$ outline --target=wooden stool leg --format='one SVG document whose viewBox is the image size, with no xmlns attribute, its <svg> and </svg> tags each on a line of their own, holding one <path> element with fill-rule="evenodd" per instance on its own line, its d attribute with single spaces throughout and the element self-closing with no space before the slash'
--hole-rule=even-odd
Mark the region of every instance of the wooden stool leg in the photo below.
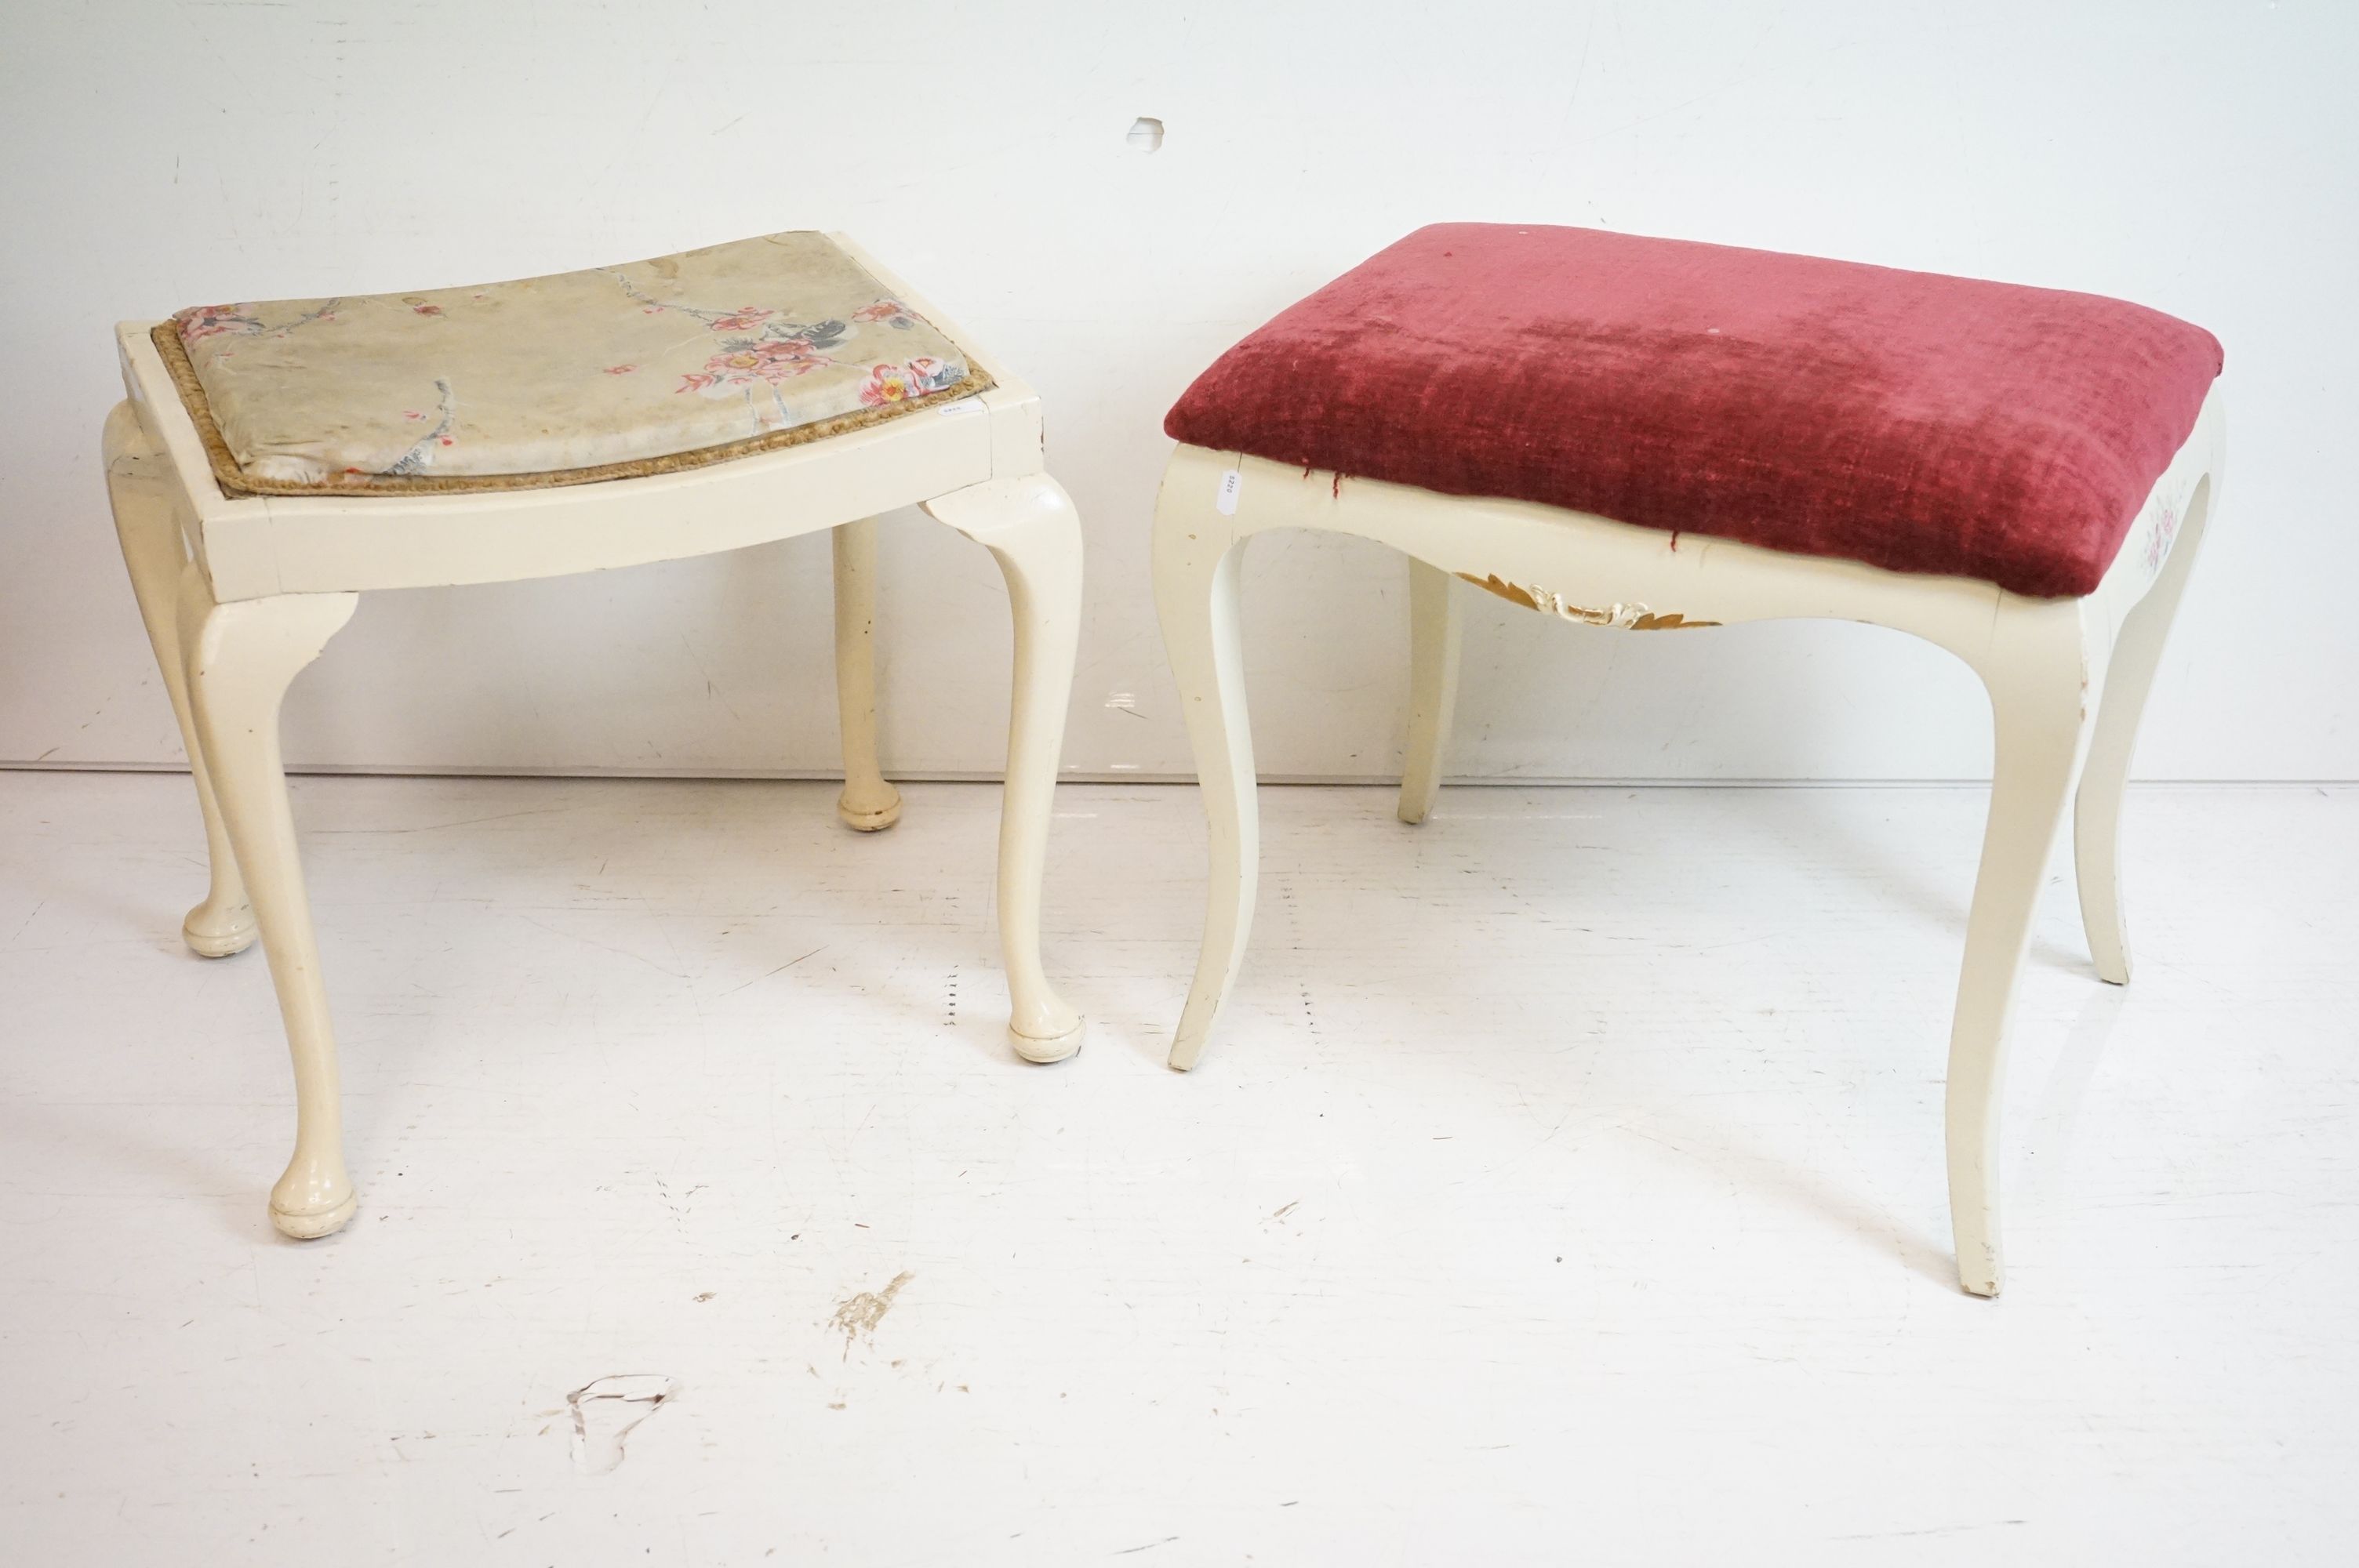
<svg viewBox="0 0 2359 1568">
<path fill-rule="evenodd" d="M 897 789 L 881 776 L 876 753 L 875 689 L 873 648 L 876 568 L 876 524 L 873 517 L 840 525 L 832 531 L 836 679 L 845 783 L 837 807 L 842 821 L 859 831 L 878 831 L 891 827 L 900 817 L 901 799 Z"/>
<path fill-rule="evenodd" d="M 1257 884 L 1259 838 L 1256 773 L 1240 636 L 1240 570 L 1244 545 L 1203 497 L 1180 497 L 1167 479 L 1155 524 L 1153 577 L 1158 620 L 1199 772 L 1201 797 L 1207 820 L 1210 866 L 1206 921 L 1198 965 L 1168 1059 L 1169 1066 L 1183 1071 L 1194 1066 L 1216 1022 L 1248 940 Z"/>
<path fill-rule="evenodd" d="M 2178 607 L 2204 530 L 2218 481 L 2216 474 L 2198 486 L 2162 572 L 2123 623 L 2100 702 L 2097 724 L 2075 804 L 2074 841 L 2079 896 L 2086 937 L 2098 976 L 2113 985 L 2127 984 L 2132 969 L 2118 864 L 2119 824 L 2124 794 L 2140 722 Z"/>
<path fill-rule="evenodd" d="M 1410 662 L 1409 718 L 1397 816 L 1405 824 L 1419 824 L 1427 817 L 1440 786 L 1443 758 L 1451 730 L 1459 675 L 1462 633 L 1455 581 L 1450 573 L 1412 557 L 1409 562 Z"/>
<path fill-rule="evenodd" d="M 182 574 L 177 614 L 190 691 L 230 840 L 245 874 L 290 1046 L 296 1080 L 298 1124 L 294 1156 L 271 1193 L 270 1216 L 277 1229 L 299 1239 L 325 1236 L 341 1227 L 354 1211 L 355 1196 L 342 1156 L 335 1045 L 286 788 L 279 737 L 279 711 L 287 686 L 353 614 L 357 594 L 307 594 L 215 604 L 200 569 L 191 562 Z"/>
<path fill-rule="evenodd" d="M 1947 1082 L 1947 1151 L 1954 1242 L 1962 1285 L 1973 1294 L 1996 1295 L 2004 1280 L 2000 1238 L 2000 1109 L 2008 1022 L 2049 859 L 2081 771 L 2093 727 L 2086 714 L 2086 693 L 2102 681 L 2104 649 L 2087 643 L 2078 601 L 2043 601 L 2002 620 L 1983 674 L 1993 703 L 1995 761 L 1985 837 L 1971 911 L 1951 1037 Z"/>
<path fill-rule="evenodd" d="M 187 913 L 181 930 L 188 946 L 200 956 L 221 958 L 244 950 L 255 939 L 255 920 L 214 796 L 210 773 L 191 712 L 177 628 L 177 600 L 186 555 L 168 476 L 129 403 L 119 404 L 106 420 L 103 449 L 113 511 L 128 574 L 190 762 L 208 846 L 211 882 L 206 899 Z"/>
<path fill-rule="evenodd" d="M 1051 988 L 1042 966 L 1039 929 L 1047 845 L 1078 644 L 1082 573 L 1082 545 L 1078 515 L 1063 488 L 1044 473 L 980 484 L 926 503 L 927 512 L 989 548 L 1003 571 L 1010 597 L 1015 644 L 1010 729 L 999 848 L 997 912 L 1012 1005 L 1008 1037 L 1017 1054 L 1039 1064 L 1060 1061 L 1079 1052 L 1086 1023 Z"/>
</svg>

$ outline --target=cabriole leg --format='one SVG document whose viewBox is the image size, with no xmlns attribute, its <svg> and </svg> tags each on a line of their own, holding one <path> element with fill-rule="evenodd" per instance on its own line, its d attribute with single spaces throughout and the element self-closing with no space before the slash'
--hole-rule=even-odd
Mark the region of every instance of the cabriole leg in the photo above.
<svg viewBox="0 0 2359 1568">
<path fill-rule="evenodd" d="M 295 1152 L 270 1196 L 270 1218 L 280 1231 L 300 1239 L 325 1236 L 341 1227 L 354 1211 L 355 1197 L 342 1153 L 335 1045 L 285 782 L 278 727 L 282 699 L 288 684 L 353 613 L 357 594 L 307 594 L 215 604 L 201 572 L 192 562 L 182 573 L 177 608 L 179 629 L 194 712 L 230 840 L 245 871 L 290 1046 L 296 1083 L 298 1120 Z"/>
<path fill-rule="evenodd" d="M 877 759 L 873 635 L 875 618 L 876 564 L 876 523 L 872 517 L 839 525 L 832 534 L 836 676 L 845 783 L 837 806 L 840 816 L 848 826 L 862 831 L 880 831 L 898 821 L 902 804 L 897 790 L 882 776 Z"/>
<path fill-rule="evenodd" d="M 1180 497 L 1167 478 L 1155 523 L 1153 578 L 1158 614 L 1200 775 L 1200 794 L 1207 819 L 1210 865 L 1206 921 L 1199 961 L 1169 1054 L 1169 1065 L 1183 1072 L 1194 1066 L 1218 1020 L 1249 935 L 1257 885 L 1258 832 L 1256 773 L 1243 667 L 1239 579 L 1243 546 L 1224 519 L 1197 496 Z"/>
<path fill-rule="evenodd" d="M 1082 573 L 1082 536 L 1077 513 L 1062 487 L 1044 473 L 980 484 L 926 503 L 928 513 L 989 548 L 1003 571 L 1009 593 L 1014 628 L 1014 685 L 999 849 L 997 911 L 1011 999 L 1010 1042 L 1019 1056 L 1048 1064 L 1074 1055 L 1083 1041 L 1084 1021 L 1052 989 L 1042 966 L 1039 931 L 1046 851 L 1078 643 Z"/>
<path fill-rule="evenodd" d="M 151 447 L 132 404 L 118 404 L 106 420 L 103 449 L 113 511 L 129 577 L 188 756 L 207 840 L 211 880 L 208 894 L 184 919 L 182 933 L 190 948 L 206 957 L 223 957 L 242 951 L 255 939 L 255 921 L 222 817 L 191 710 L 176 622 L 179 579 L 187 558 L 169 478 L 161 456 Z"/>
<path fill-rule="evenodd" d="M 1454 580 L 1450 573 L 1412 557 L 1409 561 L 1410 654 L 1409 717 L 1397 816 L 1405 824 L 1420 824 L 1428 816 L 1440 787 L 1443 758 L 1451 730 L 1459 675 L 1462 627 Z"/>
<path fill-rule="evenodd" d="M 2156 581 L 2125 618 L 2114 647 L 2075 808 L 2074 842 L 2079 898 L 2086 937 L 2098 976 L 2118 986 L 2130 979 L 2131 962 L 2120 881 L 2118 847 L 2121 809 L 2137 732 L 2172 623 L 2204 531 L 2217 484 L 2216 475 L 2201 482 L 2190 500 L 2175 545 Z"/>
<path fill-rule="evenodd" d="M 2004 1281 L 2000 1238 L 2000 1107 L 2009 1015 L 2028 943 L 2045 870 L 2082 763 L 2092 727 L 2085 712 L 2085 693 L 2103 680 L 2103 652 L 2084 640 L 2078 601 L 2050 601 L 2022 607 L 2003 617 L 1984 675 L 1995 712 L 1995 766 L 1985 838 L 1972 904 L 1951 1044 L 1947 1086 L 1946 1141 L 1954 1242 L 1962 1285 L 1973 1294 L 1995 1296 Z"/>
</svg>

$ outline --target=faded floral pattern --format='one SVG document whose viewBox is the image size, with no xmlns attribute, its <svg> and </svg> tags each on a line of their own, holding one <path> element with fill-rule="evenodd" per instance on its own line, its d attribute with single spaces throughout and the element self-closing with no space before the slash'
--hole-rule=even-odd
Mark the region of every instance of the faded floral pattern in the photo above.
<svg viewBox="0 0 2359 1568">
<path fill-rule="evenodd" d="M 456 397 L 448 381 L 438 380 L 435 384 L 439 396 L 439 417 L 435 425 L 383 470 L 392 475 L 413 474 L 423 471 L 433 464 L 440 450 L 455 445 L 455 438 L 451 434 L 456 416 Z M 425 418 L 423 411 L 407 410 L 404 418 L 414 421 Z"/>
<path fill-rule="evenodd" d="M 225 333 L 257 334 L 264 329 L 261 320 L 250 313 L 251 307 L 235 303 L 190 308 L 175 314 L 183 341 L 191 341 Z"/>
<path fill-rule="evenodd" d="M 878 416 L 972 380 L 963 352 L 823 234 L 792 232 L 638 263 L 509 283 L 397 295 L 195 307 L 174 317 L 178 338 L 240 476 L 288 486 L 363 484 L 375 476 L 534 474 L 691 452 L 852 415 Z M 232 345 L 270 339 L 270 353 L 239 355 Z"/>
<path fill-rule="evenodd" d="M 679 392 L 700 391 L 709 395 L 734 386 L 749 386 L 757 381 L 774 387 L 789 379 L 804 375 L 834 362 L 817 352 L 810 343 L 801 339 L 778 341 L 756 341 L 730 345 L 710 358 L 701 371 L 684 374 Z"/>
<path fill-rule="evenodd" d="M 868 407 L 880 407 L 940 390 L 953 384 L 959 373 L 938 360 L 921 356 L 898 365 L 879 363 L 873 367 L 860 392 L 860 402 Z"/>
<path fill-rule="evenodd" d="M 315 322 L 334 320 L 342 299 L 333 298 L 325 301 L 301 302 L 315 307 L 285 320 L 276 327 L 267 327 L 259 313 L 271 307 L 245 304 L 195 307 L 176 313 L 174 319 L 184 344 L 208 338 L 224 335 L 279 338 Z"/>
</svg>

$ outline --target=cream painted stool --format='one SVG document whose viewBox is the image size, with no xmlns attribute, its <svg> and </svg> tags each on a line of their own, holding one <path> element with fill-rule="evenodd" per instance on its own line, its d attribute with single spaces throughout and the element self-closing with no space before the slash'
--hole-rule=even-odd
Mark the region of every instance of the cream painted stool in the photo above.
<svg viewBox="0 0 2359 1568">
<path fill-rule="evenodd" d="M 1213 1028 L 1247 940 L 1259 837 L 1239 632 L 1239 545 L 1272 528 L 1321 528 L 1377 539 L 1410 556 L 1411 709 L 1399 817 L 1422 821 L 1439 784 L 1460 653 L 1454 577 L 1544 614 L 1594 626 L 1657 632 L 1795 616 L 1850 619 L 1908 631 L 1955 653 L 1986 683 L 1995 719 L 1995 775 L 1951 1039 L 1946 1135 L 1956 1257 L 1968 1292 L 1999 1292 L 1997 1109 L 2007 1019 L 2050 847 L 2073 802 L 2081 907 L 2098 976 L 2123 984 L 2130 972 L 2115 860 L 2120 805 L 2138 722 L 2221 478 L 2219 344 L 2197 327 L 2119 301 L 1798 257 L 1563 229 L 1467 224 L 1423 229 L 1291 308 L 1229 351 L 1188 390 L 1166 423 L 1177 440 L 1156 509 L 1154 568 L 1158 612 L 1200 770 L 1212 860 L 1206 935 L 1169 1063 L 1192 1067 Z"/>
<path fill-rule="evenodd" d="M 863 831 L 890 827 L 901 802 L 877 768 L 871 650 L 877 513 L 911 503 L 991 550 L 1008 582 L 1016 670 L 999 855 L 997 910 L 1019 1054 L 1049 1063 L 1077 1051 L 1084 1026 L 1043 976 L 1038 935 L 1045 845 L 1078 632 L 1082 545 L 1072 503 L 1044 469 L 1038 399 L 843 237 L 795 232 L 604 269 L 431 293 L 202 308 L 117 330 L 127 394 L 104 427 L 105 469 L 125 560 L 190 757 L 211 851 L 212 889 L 182 927 L 198 954 L 223 957 L 262 939 L 292 1047 L 299 1113 L 295 1152 L 269 1201 L 274 1224 L 298 1238 L 333 1233 L 356 1206 L 342 1154 L 335 1044 L 283 773 L 277 722 L 284 690 L 353 614 L 361 590 L 531 579 L 684 557 L 834 529 L 837 676 L 846 778 L 839 813 Z"/>
</svg>

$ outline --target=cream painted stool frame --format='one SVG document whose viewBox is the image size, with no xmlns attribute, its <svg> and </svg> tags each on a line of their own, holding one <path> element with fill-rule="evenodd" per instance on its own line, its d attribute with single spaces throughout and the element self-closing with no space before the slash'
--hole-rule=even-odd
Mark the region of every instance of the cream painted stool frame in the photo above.
<svg viewBox="0 0 2359 1568">
<path fill-rule="evenodd" d="M 1009 586 L 1016 666 L 999 852 L 997 915 L 1012 1000 L 1011 1043 L 1028 1060 L 1059 1061 L 1080 1047 L 1083 1021 L 1053 991 L 1040 967 L 1038 924 L 1046 841 L 1078 636 L 1082 550 L 1078 519 L 1068 494 L 1044 470 L 1038 396 L 840 233 L 832 237 L 997 377 L 992 389 L 839 436 L 695 469 L 569 487 L 409 496 L 228 497 L 215 485 L 199 435 L 142 322 L 117 328 L 128 399 L 108 416 L 103 438 L 105 470 L 126 565 L 191 763 L 211 855 L 211 890 L 182 926 L 190 947 L 223 957 L 262 939 L 292 1048 L 299 1113 L 294 1157 L 270 1195 L 270 1217 L 289 1237 L 318 1238 L 340 1228 L 356 1206 L 342 1152 L 336 1051 L 279 752 L 279 710 L 286 687 L 352 615 L 363 590 L 533 579 L 692 557 L 833 528 L 837 674 L 846 779 L 838 811 L 853 827 L 880 830 L 898 818 L 900 797 L 877 770 L 872 653 L 877 513 L 911 503 L 992 551 Z"/>
<path fill-rule="evenodd" d="M 1995 746 L 1991 803 L 1952 1026 L 1945 1116 L 1953 1235 L 1962 1286 L 1985 1297 L 2000 1291 L 1998 1110 L 2007 1020 L 2047 862 L 2067 808 L 2073 809 L 2080 903 L 2098 976 L 2122 985 L 2130 974 L 2117 869 L 2118 817 L 2134 741 L 2166 639 L 2221 483 L 2224 415 L 2215 388 L 2096 589 L 2083 599 L 2029 599 L 1975 579 L 1897 573 L 1846 560 L 1791 555 L 1703 535 L 1676 535 L 1534 503 L 1458 497 L 1181 445 L 1167 467 L 1155 520 L 1154 570 L 1158 610 L 1200 772 L 1212 851 L 1204 945 L 1169 1059 L 1175 1069 L 1192 1068 L 1211 1034 L 1245 946 L 1256 892 L 1259 831 L 1239 627 L 1239 546 L 1271 528 L 1314 527 L 1374 538 L 1411 556 L 1411 713 L 1399 817 L 1421 822 L 1436 795 L 1456 680 L 1460 635 L 1454 578 L 1463 578 L 1534 609 L 1578 622 L 1653 631 L 1768 619 L 1838 618 L 1895 627 L 1949 649 L 1979 673 L 1993 702 Z"/>
</svg>

